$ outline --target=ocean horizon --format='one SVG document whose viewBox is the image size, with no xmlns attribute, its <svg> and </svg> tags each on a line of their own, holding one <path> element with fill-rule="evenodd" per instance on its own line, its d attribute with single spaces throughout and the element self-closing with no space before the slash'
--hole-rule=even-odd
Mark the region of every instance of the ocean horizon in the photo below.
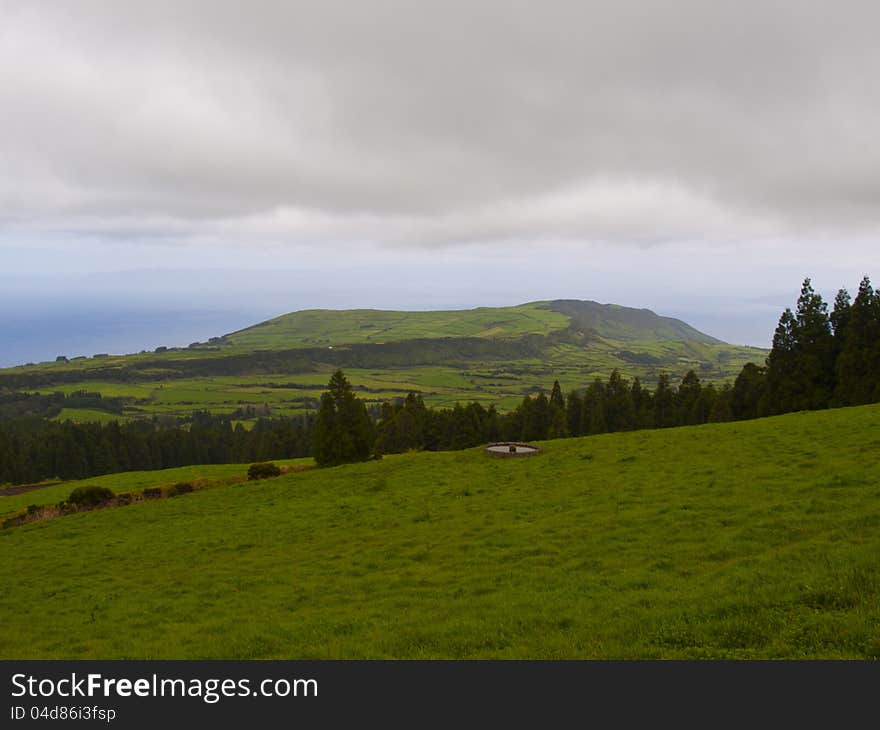
<svg viewBox="0 0 880 730">
<path fill-rule="evenodd" d="M 59 302 L 36 310 L 7 306 L 0 309 L 0 368 L 55 360 L 59 355 L 69 358 L 99 354 L 128 354 L 152 350 L 159 346 L 182 347 L 255 324 L 266 316 L 252 312 L 136 306 L 114 308 L 92 304 L 74 305 Z"/>
</svg>

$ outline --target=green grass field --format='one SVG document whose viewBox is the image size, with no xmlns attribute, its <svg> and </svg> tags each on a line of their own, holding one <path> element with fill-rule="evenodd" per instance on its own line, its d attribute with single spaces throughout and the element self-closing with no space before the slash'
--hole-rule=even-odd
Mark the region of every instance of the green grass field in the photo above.
<svg viewBox="0 0 880 730">
<path fill-rule="evenodd" d="M 60 412 L 53 420 L 62 421 L 68 420 L 79 423 L 91 422 L 106 423 L 113 421 L 124 421 L 128 419 L 125 416 L 98 410 L 73 408 L 63 408 Z"/>
<path fill-rule="evenodd" d="M 405 454 L 375 462 L 291 474 L 275 479 L 205 490 L 179 497 L 64 517 L 0 531 L 0 616 L 0 658 L 49 658 L 880 658 L 880 405 L 791 415 L 748 422 L 608 435 L 547 442 L 541 455 L 527 459 L 494 459 L 479 451 Z"/>
<path fill-rule="evenodd" d="M 0 519 L 31 505 L 43 506 L 56 504 L 61 501 L 66 500 L 72 490 L 80 486 L 95 485 L 109 488 L 115 493 L 136 492 L 148 488 L 198 480 L 214 481 L 227 479 L 231 477 L 246 477 L 249 464 L 218 464 L 210 465 L 187 466 L 158 470 L 109 474 L 76 481 L 60 482 L 19 494 L 4 496 L 0 495 Z M 310 458 L 272 460 L 277 466 L 310 465 L 315 462 Z"/>
</svg>

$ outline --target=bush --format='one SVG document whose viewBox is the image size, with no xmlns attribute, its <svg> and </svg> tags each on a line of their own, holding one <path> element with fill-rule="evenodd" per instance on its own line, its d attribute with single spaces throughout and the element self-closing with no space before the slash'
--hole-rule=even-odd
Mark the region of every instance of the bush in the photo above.
<svg viewBox="0 0 880 730">
<path fill-rule="evenodd" d="M 157 488 L 147 488 L 143 490 L 143 495 L 145 499 L 157 499 L 162 497 L 162 492 L 161 488 L 155 487 Z"/>
<path fill-rule="evenodd" d="M 255 463 L 250 466 L 247 474 L 248 480 L 255 480 L 275 477 L 280 476 L 281 472 L 279 467 L 272 463 Z"/>
<path fill-rule="evenodd" d="M 68 497 L 68 502 L 80 507 L 85 506 L 96 506 L 107 502 L 113 499 L 115 495 L 109 488 L 97 486 L 84 486 L 75 488 Z"/>
<path fill-rule="evenodd" d="M 187 482 L 175 483 L 169 490 L 168 496 L 171 497 L 191 492 L 195 489 L 192 484 Z"/>
<path fill-rule="evenodd" d="M 132 500 L 132 495 L 129 493 L 121 493 L 116 495 L 116 500 L 117 504 L 122 505 L 126 505 L 131 504 Z"/>
</svg>

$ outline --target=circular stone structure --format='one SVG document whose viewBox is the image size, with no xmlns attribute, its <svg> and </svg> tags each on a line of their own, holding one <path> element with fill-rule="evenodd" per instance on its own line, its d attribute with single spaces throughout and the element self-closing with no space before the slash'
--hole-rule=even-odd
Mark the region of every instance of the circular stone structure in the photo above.
<svg viewBox="0 0 880 730">
<path fill-rule="evenodd" d="M 490 444 L 485 447 L 485 451 L 492 456 L 501 457 L 515 457 L 532 456 L 537 454 L 541 451 L 538 447 L 530 444 L 517 442 L 500 442 Z"/>
</svg>

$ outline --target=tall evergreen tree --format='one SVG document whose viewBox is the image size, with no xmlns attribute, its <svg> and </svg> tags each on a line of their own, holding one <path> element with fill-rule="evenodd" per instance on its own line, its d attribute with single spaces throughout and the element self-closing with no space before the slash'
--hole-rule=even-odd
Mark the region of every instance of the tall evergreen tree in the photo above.
<svg viewBox="0 0 880 730">
<path fill-rule="evenodd" d="M 551 391 L 550 402 L 551 407 L 559 408 L 563 410 L 565 409 L 565 400 L 562 393 L 561 387 L 558 380 L 555 380 Z"/>
<path fill-rule="evenodd" d="M 631 397 L 634 409 L 634 428 L 651 428 L 653 424 L 652 401 L 651 394 L 642 387 L 640 379 L 637 376 L 632 383 L 631 392 Z"/>
<path fill-rule="evenodd" d="M 840 289 L 835 298 L 834 307 L 830 316 L 831 325 L 835 339 L 842 343 L 845 339 L 847 326 L 850 318 L 851 301 L 851 297 L 846 289 Z"/>
<path fill-rule="evenodd" d="M 694 370 L 689 370 L 683 378 L 676 394 L 677 407 L 678 415 L 676 421 L 678 425 L 691 425 L 704 422 L 698 408 L 698 403 L 702 393 L 702 385 Z"/>
<path fill-rule="evenodd" d="M 756 418 L 763 414 L 765 406 L 767 388 L 766 383 L 767 370 L 752 363 L 747 363 L 736 378 L 730 396 L 729 406 L 731 418 L 735 420 L 743 420 Z"/>
<path fill-rule="evenodd" d="M 629 382 L 621 376 L 618 370 L 614 369 L 611 374 L 605 392 L 605 417 L 608 430 L 612 432 L 630 430 L 635 428 L 636 416 L 635 409 L 632 398 L 632 392 Z"/>
<path fill-rule="evenodd" d="M 834 366 L 834 343 L 827 305 L 819 294 L 812 289 L 810 278 L 804 280 L 796 313 L 797 325 L 797 350 L 799 401 L 797 405 L 798 409 L 811 410 L 828 407 L 834 390 L 835 379 Z"/>
<path fill-rule="evenodd" d="M 372 424 L 365 405 L 355 396 L 349 383 L 341 370 L 337 370 L 330 379 L 327 390 L 321 397 L 315 432 L 314 457 L 318 466 L 330 466 L 369 459 L 372 443 Z"/>
<path fill-rule="evenodd" d="M 526 398 L 523 405 L 525 409 L 521 439 L 525 441 L 542 440 L 547 438 L 551 420 L 550 402 L 544 393 L 540 393 L 536 398 Z"/>
<path fill-rule="evenodd" d="M 583 407 L 583 401 L 577 390 L 572 390 L 569 394 L 566 405 L 566 412 L 568 431 L 569 435 L 574 436 L 579 436 L 582 434 L 581 425 L 581 419 Z"/>
<path fill-rule="evenodd" d="M 786 308 L 781 316 L 773 338 L 771 351 L 767 359 L 767 397 L 770 413 L 785 413 L 795 409 L 796 396 L 794 385 L 797 375 L 797 346 L 796 319 L 791 309 Z"/>
<path fill-rule="evenodd" d="M 869 278 L 865 276 L 860 284 L 859 291 L 850 308 L 846 326 L 845 340 L 836 364 L 837 386 L 835 393 L 835 402 L 842 405 L 860 405 L 872 402 L 880 397 L 880 393 L 876 392 L 880 383 L 878 368 L 880 362 L 880 300 L 871 285 Z"/>
<path fill-rule="evenodd" d="M 835 385 L 835 347 L 827 305 L 813 289 L 809 277 L 803 283 L 796 313 L 786 309 L 781 318 L 774 337 L 772 350 L 767 360 L 768 401 L 772 412 L 778 413 L 825 408 L 830 405 Z"/>
<path fill-rule="evenodd" d="M 725 384 L 717 394 L 709 414 L 708 421 L 712 423 L 723 422 L 727 422 L 733 420 L 732 407 L 732 394 L 733 390 L 729 384 Z"/>
<path fill-rule="evenodd" d="M 675 401 L 675 395 L 669 383 L 669 376 L 665 373 L 661 373 L 659 377 L 654 396 L 654 420 L 653 427 L 658 428 L 670 427 L 676 425 Z"/>
<path fill-rule="evenodd" d="M 580 430 L 583 435 L 606 433 L 608 429 L 606 420 L 605 407 L 605 385 L 598 376 L 584 393 Z"/>
<path fill-rule="evenodd" d="M 565 399 L 562 393 L 561 387 L 558 380 L 555 380 L 551 392 L 549 403 L 549 409 L 547 438 L 563 438 L 569 434 L 568 424 Z"/>
</svg>

